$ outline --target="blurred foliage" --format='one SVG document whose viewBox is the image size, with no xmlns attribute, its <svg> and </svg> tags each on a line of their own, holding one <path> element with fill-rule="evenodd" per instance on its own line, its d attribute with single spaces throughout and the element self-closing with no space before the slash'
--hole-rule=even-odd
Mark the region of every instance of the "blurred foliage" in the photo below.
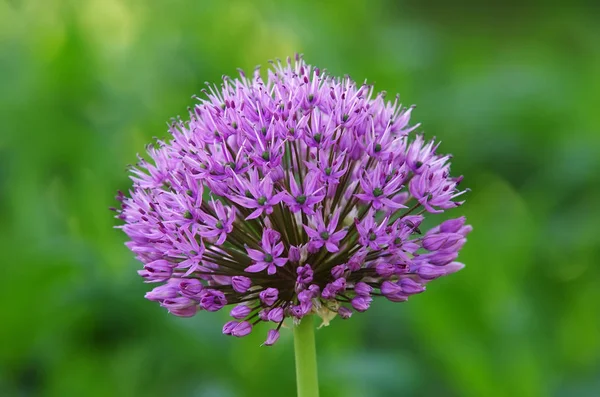
<svg viewBox="0 0 600 397">
<path fill-rule="evenodd" d="M 339 75 L 347 73 L 360 81 L 366 78 L 380 90 L 401 94 L 404 104 L 418 104 L 413 118 L 423 123 L 422 131 L 443 141 L 441 149 L 454 154 L 454 173 L 466 175 L 465 184 L 472 189 L 466 205 L 448 215 L 466 215 L 475 228 L 461 257 L 468 267 L 457 275 L 431 284 L 428 292 L 403 305 L 380 300 L 369 312 L 317 331 L 322 396 L 597 396 L 600 389 L 600 152 L 600 45 L 599 7 L 582 3 L 525 5 L 506 3 L 455 3 L 380 0 L 290 1 L 13 0 L 0 2 L 0 247 L 4 256 L 0 281 L 0 396 L 290 396 L 295 392 L 291 332 L 285 332 L 275 348 L 261 348 L 262 330 L 240 341 L 219 334 L 225 314 L 203 314 L 191 319 L 175 318 L 142 297 L 147 288 L 136 275 L 137 267 L 109 211 L 116 189 L 128 190 L 126 167 L 154 136 L 165 137 L 168 118 L 185 112 L 206 81 L 218 82 L 222 73 L 233 75 L 237 66 L 249 69 L 272 58 L 304 53 L 308 61 Z"/>
</svg>

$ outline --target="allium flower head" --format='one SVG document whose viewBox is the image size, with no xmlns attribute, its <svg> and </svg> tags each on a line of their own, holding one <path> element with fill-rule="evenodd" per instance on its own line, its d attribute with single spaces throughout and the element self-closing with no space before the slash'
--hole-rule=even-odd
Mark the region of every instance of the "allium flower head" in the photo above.
<svg viewBox="0 0 600 397">
<path fill-rule="evenodd" d="M 399 303 L 423 291 L 427 282 L 460 270 L 464 265 L 455 261 L 471 229 L 462 218 L 450 219 L 427 231 L 420 227 L 426 213 L 439 213 L 463 203 L 455 200 L 465 192 L 458 189 L 461 178 L 450 177 L 450 156 L 437 154 L 438 143 L 413 132 L 418 126 L 408 124 L 413 108 L 402 108 L 397 99 L 387 102 L 383 93 L 376 94 L 369 84 L 358 85 L 348 77 L 335 78 L 297 58 L 293 61 L 273 63 L 265 82 L 257 69 L 251 77 L 224 78 L 221 87 L 209 86 L 189 113 L 189 121 L 175 120 L 169 125 L 170 138 L 147 148 L 152 162 L 141 159 L 132 170 L 133 187 L 129 197 L 119 193 L 122 208 L 118 212 L 130 241 L 126 243 L 145 267 L 138 272 L 149 282 L 161 284 L 145 295 L 177 316 L 193 316 L 199 311 L 218 311 L 229 305 L 232 319 L 224 325 L 222 333 L 240 337 L 249 334 L 258 322 L 272 323 L 264 345 L 271 345 L 279 339 L 279 328 L 287 317 L 298 319 L 316 312 L 327 321 L 335 314 L 346 320 L 355 312 L 367 311 L 377 295 Z"/>
</svg>

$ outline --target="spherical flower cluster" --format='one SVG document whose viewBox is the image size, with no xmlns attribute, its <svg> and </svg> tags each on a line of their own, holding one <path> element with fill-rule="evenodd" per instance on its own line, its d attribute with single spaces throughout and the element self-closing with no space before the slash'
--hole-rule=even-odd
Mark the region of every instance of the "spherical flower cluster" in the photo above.
<svg viewBox="0 0 600 397">
<path fill-rule="evenodd" d="M 144 265 L 139 273 L 149 282 L 161 284 L 145 295 L 177 316 L 190 317 L 201 311 L 215 312 L 229 306 L 232 319 L 223 326 L 224 335 L 247 336 L 258 322 L 272 323 L 264 345 L 276 343 L 283 320 L 319 314 L 327 321 L 336 314 L 344 319 L 368 309 L 376 295 L 397 303 L 423 291 L 430 280 L 458 271 L 465 265 L 455 261 L 471 229 L 462 218 L 450 219 L 423 233 L 420 228 L 425 213 L 440 213 L 463 203 L 454 200 L 464 192 L 458 189 L 461 178 L 450 177 L 450 156 L 437 154 L 438 144 L 412 132 L 419 126 L 408 126 L 412 109 L 385 100 L 384 93 L 375 94 L 372 85 L 354 83 L 349 77 L 334 78 L 298 58 L 272 64 L 265 82 L 257 68 L 252 77 L 224 78 L 221 87 L 210 86 L 190 111 L 189 121 L 175 120 L 170 126 L 171 139 L 147 147 L 151 162 L 141 159 L 132 170 L 133 188 L 129 197 L 119 193 L 122 206 L 117 215 L 126 223 L 121 227 L 131 240 L 126 243 Z"/>
</svg>

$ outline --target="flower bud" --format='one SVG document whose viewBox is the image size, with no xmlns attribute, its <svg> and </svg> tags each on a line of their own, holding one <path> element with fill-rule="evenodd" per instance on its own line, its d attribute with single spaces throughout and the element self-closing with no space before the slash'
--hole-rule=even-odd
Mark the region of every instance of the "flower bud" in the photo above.
<svg viewBox="0 0 600 397">
<path fill-rule="evenodd" d="M 352 311 L 349 309 L 343 306 L 342 306 L 338 308 L 338 313 L 342 319 L 347 319 L 351 317 L 352 315 Z"/>
<path fill-rule="evenodd" d="M 237 337 L 242 337 L 247 335 L 251 332 L 252 328 L 252 325 L 247 321 L 242 321 L 234 327 L 231 331 L 231 335 Z"/>
<path fill-rule="evenodd" d="M 220 291 L 214 290 L 208 290 L 204 289 L 202 293 L 202 296 L 200 300 L 200 306 L 205 310 L 212 312 L 219 310 L 227 304 L 226 296 Z"/>
<path fill-rule="evenodd" d="M 267 338 L 265 342 L 264 341 L 264 345 L 268 346 L 272 346 L 275 342 L 276 343 L 280 336 L 279 331 L 272 329 L 270 330 L 269 330 L 267 334 Z"/>
<path fill-rule="evenodd" d="M 246 317 L 250 314 L 251 310 L 251 308 L 245 305 L 236 305 L 230 312 L 230 316 L 236 319 L 242 319 Z"/>
<path fill-rule="evenodd" d="M 244 294 L 250 287 L 251 285 L 251 279 L 247 277 L 243 276 L 233 276 L 231 279 L 231 283 L 232 287 L 236 292 Z"/>
<path fill-rule="evenodd" d="M 363 312 L 367 310 L 370 306 L 372 299 L 370 296 L 357 296 L 351 300 L 351 304 L 354 309 L 360 312 Z"/>
<path fill-rule="evenodd" d="M 267 306 L 271 306 L 277 301 L 278 297 L 278 290 L 274 288 L 267 288 L 267 289 L 261 292 L 260 292 L 259 296 L 261 301 Z"/>
<path fill-rule="evenodd" d="M 282 321 L 284 316 L 284 311 L 281 307 L 277 307 L 270 310 L 267 316 L 268 320 L 273 322 L 278 323 Z"/>
<path fill-rule="evenodd" d="M 356 284 L 354 288 L 355 292 L 359 295 L 365 296 L 369 296 L 374 288 L 363 282 L 360 282 Z"/>
</svg>

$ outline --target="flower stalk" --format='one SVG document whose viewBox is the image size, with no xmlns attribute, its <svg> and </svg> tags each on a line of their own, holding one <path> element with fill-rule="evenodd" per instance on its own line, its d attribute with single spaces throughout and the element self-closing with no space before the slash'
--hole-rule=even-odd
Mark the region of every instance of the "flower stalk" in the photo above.
<svg viewBox="0 0 600 397">
<path fill-rule="evenodd" d="M 294 343 L 296 370 L 297 392 L 298 397 L 319 397 L 317 370 L 316 350 L 315 346 L 314 325 L 313 315 L 303 317 L 299 324 L 294 327 Z"/>
</svg>

